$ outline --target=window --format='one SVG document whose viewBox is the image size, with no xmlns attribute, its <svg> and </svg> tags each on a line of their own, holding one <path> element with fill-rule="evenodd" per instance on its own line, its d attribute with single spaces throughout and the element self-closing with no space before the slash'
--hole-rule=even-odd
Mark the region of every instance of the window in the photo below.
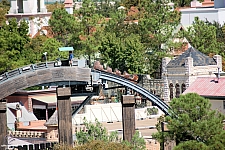
<svg viewBox="0 0 225 150">
<path fill-rule="evenodd" d="M 178 98 L 180 95 L 180 88 L 179 84 L 177 84 L 175 85 L 176 91 L 176 96 L 174 97 Z"/>
<path fill-rule="evenodd" d="M 170 99 L 173 99 L 173 86 L 172 82 L 169 86 L 170 95 Z"/>
<path fill-rule="evenodd" d="M 183 83 L 181 87 L 181 93 L 183 93 L 186 89 L 186 85 Z"/>
</svg>

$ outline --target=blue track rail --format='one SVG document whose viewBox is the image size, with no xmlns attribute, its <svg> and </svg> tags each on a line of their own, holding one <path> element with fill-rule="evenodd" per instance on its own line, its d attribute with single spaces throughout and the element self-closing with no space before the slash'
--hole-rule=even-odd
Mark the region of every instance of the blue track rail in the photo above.
<svg viewBox="0 0 225 150">
<path fill-rule="evenodd" d="M 100 73 L 99 74 L 99 78 L 102 79 L 117 83 L 121 85 L 125 86 L 131 89 L 132 89 L 140 94 L 145 97 L 152 102 L 156 104 L 156 106 L 160 109 L 167 115 L 169 115 L 169 106 L 159 98 L 153 94 L 149 91 L 140 86 L 121 76 L 120 76 L 110 73 L 103 71 L 96 70 L 92 70 L 92 72 Z"/>
</svg>

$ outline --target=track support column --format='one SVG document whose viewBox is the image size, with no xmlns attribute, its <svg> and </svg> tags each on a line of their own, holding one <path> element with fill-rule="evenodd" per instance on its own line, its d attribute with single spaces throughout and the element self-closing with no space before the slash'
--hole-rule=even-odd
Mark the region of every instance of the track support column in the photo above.
<svg viewBox="0 0 225 150">
<path fill-rule="evenodd" d="M 0 100 L 0 150 L 5 150 L 4 144 L 5 145 L 9 144 L 8 143 L 7 134 L 7 116 L 6 112 L 7 108 L 6 104 L 6 100 Z"/>
<path fill-rule="evenodd" d="M 129 142 L 131 141 L 133 136 L 135 133 L 135 102 L 134 95 L 122 95 L 122 118 L 123 122 L 122 120 L 123 128 L 123 140 L 129 141 Z"/>
<path fill-rule="evenodd" d="M 71 146 L 73 146 L 72 128 L 72 120 L 71 103 L 71 98 L 70 100 L 71 94 L 71 88 L 69 87 L 63 88 L 59 87 L 58 89 L 57 87 L 57 98 L 58 116 L 58 127 L 59 139 L 59 143 L 64 144 Z"/>
</svg>

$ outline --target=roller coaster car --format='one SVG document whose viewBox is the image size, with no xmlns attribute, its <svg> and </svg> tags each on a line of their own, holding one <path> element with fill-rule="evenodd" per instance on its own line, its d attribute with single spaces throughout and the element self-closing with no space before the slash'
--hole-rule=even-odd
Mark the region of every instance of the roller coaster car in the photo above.
<svg viewBox="0 0 225 150">
<path fill-rule="evenodd" d="M 121 72 L 117 69 L 115 69 L 115 74 L 121 76 Z"/>
<path fill-rule="evenodd" d="M 113 69 L 109 67 L 108 66 L 106 71 L 110 73 L 113 73 L 112 70 Z"/>
<path fill-rule="evenodd" d="M 100 70 L 104 71 L 103 67 L 100 63 L 99 61 L 95 61 L 94 64 L 94 69 L 99 70 Z"/>
<path fill-rule="evenodd" d="M 122 76 L 128 79 L 130 79 L 130 74 L 129 74 L 125 71 L 124 71 Z"/>
<path fill-rule="evenodd" d="M 94 69 L 104 71 L 110 73 L 117 74 L 115 75 L 121 76 L 132 81 L 137 82 L 138 81 L 138 77 L 139 76 L 135 75 L 132 76 L 125 71 L 124 71 L 122 76 L 121 72 L 117 69 L 116 68 L 114 72 L 113 73 L 112 68 L 108 67 L 106 68 L 108 69 L 104 70 L 103 65 L 101 65 L 99 61 L 95 61 L 94 64 Z"/>
</svg>

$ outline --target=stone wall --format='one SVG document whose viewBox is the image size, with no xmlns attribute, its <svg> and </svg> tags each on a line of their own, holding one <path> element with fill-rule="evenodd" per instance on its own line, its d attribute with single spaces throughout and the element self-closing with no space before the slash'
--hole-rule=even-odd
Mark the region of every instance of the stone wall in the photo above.
<svg viewBox="0 0 225 150">
<path fill-rule="evenodd" d="M 184 66 L 179 66 L 181 67 L 176 66 L 172 68 L 167 68 L 166 64 L 167 66 L 168 62 L 169 64 L 170 58 L 164 58 L 162 61 L 162 78 L 164 82 L 164 94 L 163 99 L 166 101 L 170 101 L 172 98 L 179 97 L 179 95 L 193 83 L 197 77 L 217 77 L 212 73 L 218 72 L 218 68 L 222 68 L 222 60 L 221 56 L 217 55 L 215 55 L 214 58 L 217 62 L 217 65 L 197 66 L 193 66 L 193 58 L 190 57 L 186 58 Z"/>
</svg>

